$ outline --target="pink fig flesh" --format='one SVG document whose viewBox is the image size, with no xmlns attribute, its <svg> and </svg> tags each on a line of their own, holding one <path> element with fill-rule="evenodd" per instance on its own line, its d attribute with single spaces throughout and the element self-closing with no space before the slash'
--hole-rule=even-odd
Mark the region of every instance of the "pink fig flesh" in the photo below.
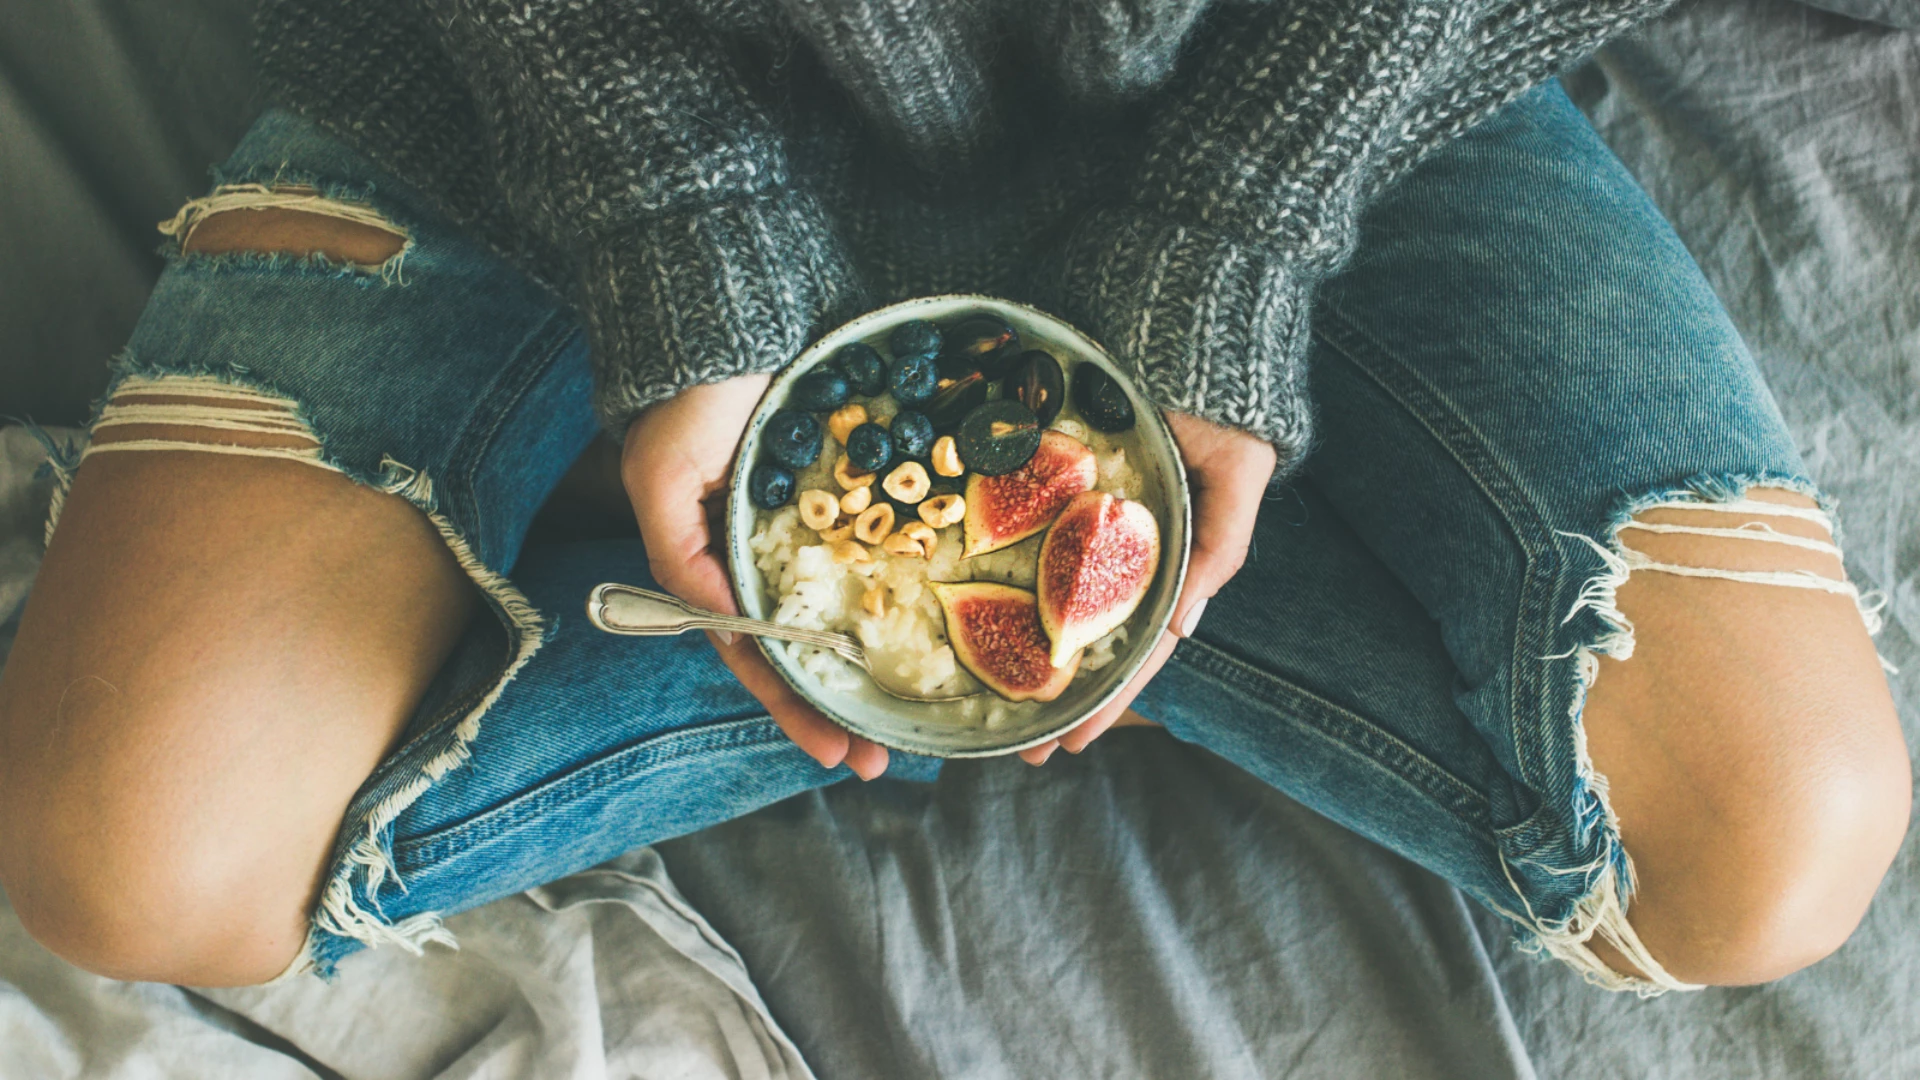
<svg viewBox="0 0 1920 1080">
<path fill-rule="evenodd" d="M 1042 624 L 1052 644 L 1052 657 L 1073 655 L 1122 624 L 1136 610 L 1152 582 L 1159 560 L 1159 536 L 1156 518 L 1145 505 L 1096 490 L 1077 495 L 1060 514 L 1044 542 L 1038 563 L 1037 600 Z"/>
<path fill-rule="evenodd" d="M 1067 656 L 1064 664 L 1056 666 L 1051 659 L 1052 647 L 1039 619 L 1035 595 L 1027 590 L 991 582 L 932 583 L 945 615 L 948 639 L 960 664 L 996 694 L 1010 701 L 1052 701 L 1070 685 L 1081 658 L 1077 653 Z"/>
<path fill-rule="evenodd" d="M 1048 527 L 1073 497 L 1092 488 L 1097 478 L 1097 466 L 1092 450 L 1082 442 L 1060 432 L 1044 432 L 1040 447 L 1026 465 L 1008 474 L 989 477 L 974 473 L 968 479 L 966 498 L 964 558 L 1006 548 Z"/>
</svg>

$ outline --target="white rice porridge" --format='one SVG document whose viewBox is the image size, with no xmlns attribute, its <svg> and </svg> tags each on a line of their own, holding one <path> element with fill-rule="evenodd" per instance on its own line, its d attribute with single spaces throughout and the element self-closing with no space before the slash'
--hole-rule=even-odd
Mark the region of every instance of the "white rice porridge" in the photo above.
<svg viewBox="0 0 1920 1080">
<path fill-rule="evenodd" d="M 803 523 L 797 506 L 792 505 L 760 514 L 750 548 L 775 608 L 771 619 L 780 624 L 853 634 L 866 650 L 877 681 L 898 692 L 926 697 L 977 693 L 962 704 L 967 719 L 1001 727 L 1015 707 L 989 693 L 959 665 L 946 637 L 944 614 L 927 581 L 990 580 L 1033 590 L 1045 531 L 1004 549 L 962 560 L 963 526 L 957 523 L 938 530 L 938 546 L 930 558 L 898 556 L 871 545 L 871 561 L 837 564 L 818 532 Z M 1118 441 L 1062 414 L 1051 428 L 1078 439 L 1095 450 L 1098 489 L 1133 500 L 1141 499 L 1143 482 Z M 822 648 L 788 645 L 800 666 L 831 690 L 857 691 L 867 675 L 837 655 Z M 797 474 L 796 493 L 820 488 L 837 496 L 843 493 L 831 472 L 843 449 L 830 435 L 824 435 L 820 461 Z M 1074 679 L 1082 679 L 1110 664 L 1128 636 L 1124 625 L 1088 647 Z M 862 604 L 869 591 L 885 589 L 882 616 L 874 617 Z M 891 414 L 892 410 L 866 403 L 875 414 Z"/>
</svg>

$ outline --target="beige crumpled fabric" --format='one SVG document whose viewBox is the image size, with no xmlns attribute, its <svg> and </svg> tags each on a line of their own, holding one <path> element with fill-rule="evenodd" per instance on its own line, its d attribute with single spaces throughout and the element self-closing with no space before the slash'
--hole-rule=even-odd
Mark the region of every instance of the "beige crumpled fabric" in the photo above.
<svg viewBox="0 0 1920 1080">
<path fill-rule="evenodd" d="M 196 991 L 161 985 L 124 983 L 88 975 L 50 955 L 27 937 L 9 907 L 0 904 L 0 1076 L 35 1080 L 84 1077 L 309 1078 L 368 1080 L 481 1080 L 538 1077 L 548 1080 L 812 1080 L 814 1074 L 769 1015 L 738 956 L 677 893 L 652 849 L 641 849 L 602 866 L 448 920 L 463 948 L 430 948 L 422 959 L 389 949 L 360 954 L 343 963 L 335 984 L 304 978 L 274 987 Z"/>
<path fill-rule="evenodd" d="M 738 956 L 679 895 L 652 849 L 639 849 L 602 866 L 447 920 L 461 949 L 430 948 L 422 959 L 397 950 L 373 950 L 346 960 L 332 985 L 308 977 L 267 988 L 201 991 L 204 996 L 292 1043 L 344 1077 L 453 1080 L 520 1077 L 584 1080 L 619 1077 L 671 1080 L 811 1080 L 813 1073 L 770 1017 Z"/>
</svg>

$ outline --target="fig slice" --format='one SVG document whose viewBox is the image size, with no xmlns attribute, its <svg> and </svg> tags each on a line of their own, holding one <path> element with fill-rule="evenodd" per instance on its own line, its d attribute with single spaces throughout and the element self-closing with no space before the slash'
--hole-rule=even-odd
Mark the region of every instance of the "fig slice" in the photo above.
<svg viewBox="0 0 1920 1080">
<path fill-rule="evenodd" d="M 1044 432 L 1039 447 L 1024 466 L 998 477 L 970 473 L 965 495 L 966 507 L 963 558 L 1000 550 L 1047 528 L 1072 498 L 1093 488 L 1098 476 L 1094 454 L 1086 444 L 1057 431 Z"/>
<path fill-rule="evenodd" d="M 1073 655 L 1119 626 L 1135 611 L 1153 581 L 1159 558 L 1159 536 L 1156 518 L 1145 505 L 1099 491 L 1090 491 L 1077 496 L 1062 510 L 1042 546 L 1037 569 L 1037 598 L 1041 622 L 1051 642 L 1053 663 Z"/>
<path fill-rule="evenodd" d="M 996 694 L 1009 701 L 1051 701 L 1068 687 L 1081 660 L 1078 653 L 1069 654 L 1058 666 L 1050 659 L 1051 646 L 1038 615 L 1035 593 L 994 582 L 981 582 L 929 583 L 944 611 L 948 639 L 960 664 Z"/>
</svg>

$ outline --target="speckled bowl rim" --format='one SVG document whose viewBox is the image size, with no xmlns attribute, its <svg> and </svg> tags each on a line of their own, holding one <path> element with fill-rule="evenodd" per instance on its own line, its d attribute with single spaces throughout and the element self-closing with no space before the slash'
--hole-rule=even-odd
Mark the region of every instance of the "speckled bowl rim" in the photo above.
<svg viewBox="0 0 1920 1080">
<path fill-rule="evenodd" d="M 747 495 L 746 482 L 767 420 L 786 400 L 794 382 L 845 344 L 878 336 L 888 328 L 927 312 L 962 304 L 996 314 L 1017 325 L 1032 323 L 1045 328 L 1046 336 L 1070 348 L 1072 361 L 1095 363 L 1119 381 L 1136 408 L 1136 427 L 1147 426 L 1156 436 L 1137 440 L 1141 451 L 1159 459 L 1166 503 L 1163 526 L 1178 521 L 1179 551 L 1167 597 L 1142 634 L 1132 635 L 1115 662 L 1123 676 L 1090 704 L 1037 732 L 1006 743 L 959 750 L 933 747 L 899 731 L 880 729 L 841 714 L 832 701 L 823 700 L 795 669 L 795 663 L 763 639 L 755 639 L 771 665 L 800 696 L 845 730 L 891 749 L 927 756 L 956 759 L 1003 756 L 1046 743 L 1072 731 L 1114 700 L 1135 679 L 1170 624 L 1186 581 L 1192 542 L 1191 494 L 1177 442 L 1163 417 L 1103 347 L 1065 320 L 1022 303 L 984 295 L 946 294 L 898 302 L 857 317 L 820 337 L 772 379 L 749 421 L 735 459 L 726 512 L 730 580 L 741 612 L 768 617 L 772 605 L 750 596 L 739 567 L 754 563 L 749 545 L 757 511 Z M 921 707 L 905 700 L 896 702 L 901 711 Z"/>
</svg>

